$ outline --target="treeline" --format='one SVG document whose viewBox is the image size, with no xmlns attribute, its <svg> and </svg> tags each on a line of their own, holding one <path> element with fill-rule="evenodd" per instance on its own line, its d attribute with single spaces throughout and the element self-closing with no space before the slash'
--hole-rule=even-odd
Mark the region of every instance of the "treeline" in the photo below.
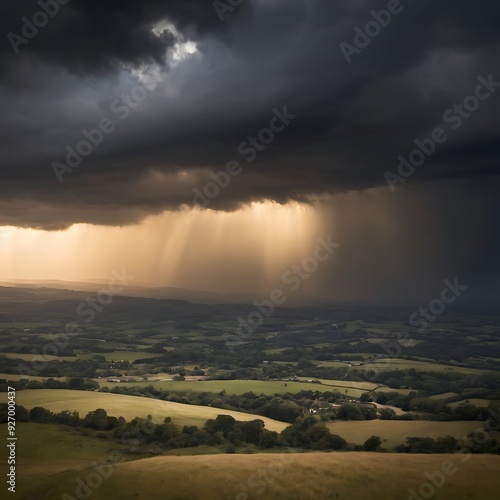
<svg viewBox="0 0 500 500">
<path fill-rule="evenodd" d="M 18 422 L 30 422 L 46 424 L 61 424 L 76 428 L 89 429 L 96 432 L 97 437 L 108 438 L 132 445 L 137 451 L 137 440 L 143 446 L 154 444 L 162 450 L 203 446 L 225 446 L 226 452 L 234 452 L 239 447 L 250 445 L 263 449 L 282 447 L 318 450 L 343 450 L 348 448 L 348 442 L 336 435 L 331 434 L 327 428 L 313 417 L 299 418 L 293 424 L 279 433 L 265 429 L 263 420 L 258 419 L 247 421 L 238 421 L 229 415 L 219 415 L 214 419 L 207 420 L 203 428 L 185 425 L 181 428 L 173 423 L 170 417 L 166 417 L 162 423 L 155 423 L 150 415 L 145 419 L 137 417 L 128 422 L 123 418 L 109 417 L 104 409 L 97 409 L 89 413 L 83 418 L 76 412 L 63 411 L 58 414 L 42 407 L 34 407 L 29 411 L 21 406 L 16 406 L 16 418 Z M 0 404 L 0 423 L 8 422 L 7 404 Z"/>
<path fill-rule="evenodd" d="M 98 370 L 110 364 L 104 363 L 100 360 L 84 360 L 75 357 L 75 360 L 69 361 L 64 359 L 58 360 L 49 360 L 40 355 L 39 357 L 35 356 L 32 361 L 28 361 L 19 359 L 12 359 L 4 357 L 1 358 L 2 372 L 8 374 L 47 377 L 77 377 L 94 378 Z M 118 372 L 110 370 L 110 375 Z"/>
<path fill-rule="evenodd" d="M 418 338 L 423 340 L 414 346 L 404 346 L 405 358 L 422 357 L 439 361 L 452 359 L 459 362 L 467 362 L 468 366 L 474 366 L 470 362 L 470 358 L 489 358 L 492 369 L 500 369 L 500 363 L 494 359 L 500 357 L 500 346 L 497 342 L 498 335 L 489 335 L 485 340 L 489 343 L 472 342 L 467 338 L 472 334 L 465 329 L 455 328 L 452 333 L 431 330 L 423 336 L 419 334 Z M 381 352 L 381 344 L 369 342 L 369 337 L 376 337 L 364 330 L 359 329 L 354 332 L 347 333 L 341 330 L 335 331 L 335 344 L 323 347 L 317 352 L 312 348 L 314 358 L 321 361 L 328 361 L 341 358 L 338 356 L 344 354 L 371 353 L 378 356 Z M 307 353 L 312 342 L 307 335 L 299 334 L 288 334 L 273 340 L 273 347 L 290 347 L 273 357 L 276 361 L 297 361 L 302 357 L 307 357 Z M 322 342 L 328 342 L 332 340 L 327 336 Z M 410 333 L 411 337 L 415 336 Z"/>
<path fill-rule="evenodd" d="M 136 453 L 153 453 L 160 454 L 166 450 L 204 446 L 216 447 L 227 453 L 235 453 L 237 449 L 256 449 L 286 448 L 297 450 L 336 451 L 362 451 L 385 452 L 380 436 L 372 436 L 362 445 L 354 445 L 337 435 L 331 433 L 327 427 L 313 416 L 300 417 L 280 433 L 266 429 L 263 420 L 238 421 L 229 415 L 219 415 L 214 419 L 207 420 L 203 427 L 185 425 L 181 428 L 173 423 L 170 417 L 165 417 L 162 423 L 155 423 L 150 415 L 145 419 L 137 417 L 128 422 L 122 417 L 109 416 L 103 408 L 88 412 L 82 419 L 78 412 L 65 411 L 54 413 L 42 407 L 34 407 L 29 411 L 21 406 L 16 406 L 16 418 L 18 422 L 30 422 L 46 424 L 59 424 L 83 430 L 84 434 L 118 442 L 126 447 L 125 451 Z M 492 419 L 485 427 L 469 434 L 462 439 L 446 436 L 435 439 L 426 437 L 409 437 L 393 451 L 401 453 L 489 453 L 500 454 L 500 445 L 485 429 L 496 430 L 498 427 Z M 8 404 L 0 404 L 0 423 L 8 422 Z"/>
<path fill-rule="evenodd" d="M 22 379 L 14 381 L 4 379 L 0 379 L 0 392 L 7 392 L 9 386 L 17 390 L 38 389 L 59 389 L 82 390 L 99 390 L 99 384 L 93 380 L 81 377 L 73 377 L 66 381 L 49 378 L 42 381 L 36 380 Z"/>
<path fill-rule="evenodd" d="M 500 443 L 494 439 L 491 438 L 484 432 L 485 439 L 479 440 L 473 431 L 463 439 L 457 439 L 451 436 L 440 437 L 435 439 L 428 437 L 409 437 L 400 445 L 395 448 L 395 452 L 404 453 L 433 454 L 440 453 L 472 453 L 479 454 L 483 453 L 496 454 L 500 454 Z"/>
<path fill-rule="evenodd" d="M 144 386 L 116 386 L 111 389 L 104 387 L 99 391 L 134 396 L 140 396 L 185 404 L 214 407 L 227 410 L 233 410 L 267 417 L 280 421 L 291 423 L 308 412 L 313 403 L 319 402 L 323 409 L 319 411 L 321 420 L 371 420 L 379 418 L 385 420 L 410 420 L 414 419 L 448 421 L 476 420 L 481 421 L 487 420 L 490 413 L 490 408 L 499 408 L 500 402 L 492 401 L 488 408 L 480 407 L 467 403 L 452 407 L 448 405 L 448 400 L 435 399 L 425 396 L 424 392 L 412 392 L 406 395 L 395 392 L 364 393 L 359 400 L 364 404 L 343 402 L 344 395 L 337 391 L 317 391 L 305 390 L 294 394 L 290 393 L 267 395 L 257 395 L 250 391 L 241 395 L 227 394 L 224 390 L 218 393 L 189 391 L 177 391 L 158 389 L 152 385 Z M 80 377 L 73 377 L 66 381 L 49 378 L 43 381 L 23 379 L 16 381 L 0 380 L 0 392 L 6 392 L 9 385 L 17 390 L 36 389 L 99 390 L 99 384 L 93 380 Z M 379 404 L 400 408 L 408 413 L 399 416 L 390 408 L 377 409 L 374 405 L 369 405 L 373 401 Z M 479 397 L 479 394 L 470 393 L 468 397 Z"/>
</svg>

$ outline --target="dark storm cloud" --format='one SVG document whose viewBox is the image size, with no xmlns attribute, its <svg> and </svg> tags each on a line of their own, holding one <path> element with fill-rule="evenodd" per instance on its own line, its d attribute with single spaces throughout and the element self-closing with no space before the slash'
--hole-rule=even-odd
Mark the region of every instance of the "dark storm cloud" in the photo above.
<svg viewBox="0 0 500 500">
<path fill-rule="evenodd" d="M 109 71 L 119 68 L 121 64 L 133 65 L 155 63 L 163 64 L 165 51 L 173 45 L 175 38 L 171 32 L 166 31 L 159 37 L 151 33 L 151 27 L 159 21 L 168 20 L 193 37 L 198 37 L 213 31 L 220 32 L 222 26 L 210 1 L 204 0 L 141 0 L 140 2 L 132 0 L 64 0 L 64 5 L 60 5 L 57 0 L 29 0 L 21 2 L 3 2 L 0 31 L 6 35 L 10 33 L 22 36 L 22 29 L 25 24 L 24 17 L 32 22 L 36 12 L 43 11 L 42 5 L 48 5 L 48 12 L 54 13 L 46 26 L 40 27 L 39 32 L 27 43 L 14 43 L 20 53 L 26 54 L 80 73 Z M 0 49 L 5 68 L 16 63 L 11 38 Z"/>
<path fill-rule="evenodd" d="M 222 171 L 229 160 L 239 160 L 244 171 L 210 203 L 210 208 L 231 210 L 246 202 L 268 198 L 283 202 L 290 199 L 303 200 L 318 193 L 335 193 L 385 186 L 384 171 L 397 171 L 397 156 L 411 153 L 414 139 L 426 137 L 442 123 L 445 110 L 474 92 L 479 74 L 500 81 L 498 66 L 500 8 L 496 2 L 401 0 L 404 10 L 348 64 L 339 46 L 341 42 L 353 43 L 355 26 L 362 28 L 373 18 L 369 11 L 387 8 L 388 1 L 274 0 L 244 0 L 222 23 L 211 1 L 71 1 L 15 55 L 6 34 L 20 31 L 21 18 L 40 10 L 36 2 L 9 2 L 3 5 L 0 26 L 5 36 L 0 54 L 3 71 L 1 137 L 0 223 L 56 229 L 78 222 L 124 224 L 137 222 L 149 214 L 193 202 L 193 188 L 202 189 L 209 180 L 207 170 Z M 399 190 L 416 181 L 436 182 L 448 178 L 490 177 L 498 173 L 500 150 L 498 136 L 499 89 L 450 136 Z M 117 129 L 60 184 L 51 168 L 52 161 L 64 161 L 66 145 L 76 146 L 83 130 L 96 127 L 102 118 L 113 118 Z M 112 103 L 139 83 L 134 77 L 127 79 L 124 69 L 150 67 L 157 64 L 165 79 L 123 122 L 112 110 Z M 268 125 L 273 109 L 285 107 L 298 117 L 250 164 L 238 152 L 238 144 Z M 199 54 L 174 65 L 171 51 L 181 38 L 197 41 Z M 173 23 L 180 35 L 168 32 L 158 38 L 150 28 L 161 20 Z M 183 181 L 180 170 L 189 174 Z"/>
</svg>

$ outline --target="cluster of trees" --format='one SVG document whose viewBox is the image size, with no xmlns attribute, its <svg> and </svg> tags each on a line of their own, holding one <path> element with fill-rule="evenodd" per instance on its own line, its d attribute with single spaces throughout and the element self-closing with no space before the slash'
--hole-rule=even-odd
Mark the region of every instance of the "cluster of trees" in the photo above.
<svg viewBox="0 0 500 500">
<path fill-rule="evenodd" d="M 339 450 L 347 448 L 347 442 L 338 436 L 333 435 L 313 417 L 297 418 L 294 423 L 279 434 L 265 429 L 263 420 L 258 419 L 247 421 L 238 421 L 229 415 L 219 415 L 214 419 L 209 419 L 201 429 L 196 426 L 185 426 L 181 429 L 173 423 L 169 416 L 161 423 L 154 423 L 150 415 L 145 419 L 137 417 L 129 422 L 120 417 L 109 416 L 104 409 L 97 409 L 90 412 L 83 418 L 76 412 L 63 411 L 58 414 L 42 407 L 34 407 L 29 411 L 22 406 L 16 406 L 16 417 L 19 422 L 33 422 L 47 424 L 52 423 L 90 429 L 98 432 L 100 437 L 109 437 L 103 433 L 123 443 L 131 443 L 137 441 L 142 445 L 154 444 L 163 449 L 194 447 L 203 445 L 212 446 L 228 446 L 228 451 L 250 444 L 260 448 L 286 447 L 321 450 Z M 0 423 L 8 422 L 8 404 L 0 404 Z"/>
<path fill-rule="evenodd" d="M 94 378 L 98 370 L 109 365 L 109 363 L 91 359 L 87 360 L 82 360 L 75 357 L 74 361 L 63 360 L 48 360 L 41 357 L 34 357 L 33 362 L 19 359 L 1 358 L 2 368 L 3 373 L 22 374 L 22 375 L 48 377 L 75 377 Z M 110 375 L 116 374 L 111 369 Z"/>
<path fill-rule="evenodd" d="M 402 445 L 397 446 L 395 451 L 403 453 L 449 453 L 487 453 L 500 454 L 500 444 L 494 439 L 488 438 L 479 442 L 474 438 L 473 433 L 470 433 L 465 440 L 459 440 L 451 436 L 441 437 L 435 439 L 427 437 L 408 437 Z"/>
<path fill-rule="evenodd" d="M 382 440 L 377 436 L 372 436 L 362 445 L 353 446 L 340 436 L 331 433 L 327 427 L 313 416 L 298 417 L 292 424 L 279 433 L 265 429 L 264 422 L 259 419 L 248 421 L 238 421 L 229 415 L 219 415 L 214 419 L 207 420 L 203 428 L 185 425 L 181 428 L 174 424 L 169 416 L 161 423 L 155 423 L 150 415 L 145 419 L 137 417 L 128 422 L 122 417 L 109 416 L 103 408 L 88 412 L 82 419 L 78 412 L 65 411 L 54 413 L 42 407 L 35 407 L 28 411 L 24 406 L 16 406 L 16 418 L 18 422 L 33 422 L 47 424 L 60 424 L 94 431 L 97 437 L 114 439 L 125 445 L 135 452 L 152 451 L 148 446 L 153 445 L 162 450 L 195 447 L 204 445 L 218 447 L 229 453 L 234 453 L 236 449 L 251 445 L 261 449 L 282 448 L 328 451 L 387 451 L 381 448 Z M 456 453 L 463 452 L 500 454 L 500 444 L 486 433 L 481 433 L 480 440 L 475 432 L 460 440 L 450 436 L 441 437 L 436 439 L 425 437 L 409 437 L 394 450 L 401 453 Z M 3 402 L 0 406 L 0 423 L 8 422 L 8 405 Z M 491 421 L 484 428 L 497 429 L 495 422 Z"/>
<path fill-rule="evenodd" d="M 59 389 L 82 390 L 95 390 L 99 389 L 99 384 L 93 380 L 81 377 L 72 377 L 67 381 L 57 380 L 50 378 L 42 381 L 36 380 L 22 379 L 15 381 L 0 379 L 0 392 L 7 392 L 8 386 L 15 388 L 16 390 L 33 389 Z"/>
<path fill-rule="evenodd" d="M 403 395 L 393 392 L 389 393 L 377 393 L 376 402 L 380 404 L 395 406 L 407 411 L 420 412 L 419 418 L 423 418 L 431 420 L 448 421 L 471 421 L 473 420 L 484 421 L 488 419 L 490 412 L 490 407 L 495 407 L 499 405 L 498 401 L 492 401 L 488 408 L 482 407 L 478 407 L 469 403 L 461 404 L 455 407 L 450 407 L 447 400 L 437 399 L 419 395 L 413 392 L 408 395 Z"/>
</svg>

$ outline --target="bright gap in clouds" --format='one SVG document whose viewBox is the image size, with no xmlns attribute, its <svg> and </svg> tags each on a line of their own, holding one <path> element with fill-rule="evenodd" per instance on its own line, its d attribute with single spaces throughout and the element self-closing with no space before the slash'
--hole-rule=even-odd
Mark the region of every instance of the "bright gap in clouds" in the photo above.
<svg viewBox="0 0 500 500">
<path fill-rule="evenodd" d="M 284 205 L 267 201 L 252 204 L 234 212 L 197 211 L 167 212 L 148 218 L 138 225 L 122 227 L 110 227 L 79 224 L 63 231 L 49 232 L 39 230 L 12 228 L 0 228 L 0 281 L 11 279 L 57 279 L 70 280 L 108 278 L 113 270 L 124 267 L 140 282 L 148 282 L 162 285 L 206 290 L 265 293 L 273 286 L 280 283 L 282 273 L 294 263 L 299 263 L 314 250 L 317 236 L 323 236 L 321 220 L 315 207 L 294 202 Z"/>
<path fill-rule="evenodd" d="M 139 67 L 125 67 L 126 73 L 137 79 L 142 84 L 149 86 L 153 86 L 161 81 L 165 84 L 171 84 L 169 74 L 173 70 L 183 62 L 187 61 L 192 58 L 199 55 L 198 46 L 196 42 L 185 38 L 183 34 L 178 31 L 173 24 L 167 21 L 161 21 L 152 27 L 151 32 L 158 37 L 167 36 L 171 35 L 177 42 L 165 52 L 164 61 L 168 70 L 157 64 L 150 64 Z M 173 93 L 173 88 L 169 90 Z"/>
<path fill-rule="evenodd" d="M 174 62 L 169 61 L 172 66 L 176 62 L 181 61 L 198 52 L 197 44 L 191 40 L 187 40 L 176 28 L 173 24 L 167 21 L 163 21 L 154 25 L 151 31 L 159 38 L 163 36 L 165 32 L 169 32 L 178 41 L 170 51 L 170 55 Z"/>
</svg>

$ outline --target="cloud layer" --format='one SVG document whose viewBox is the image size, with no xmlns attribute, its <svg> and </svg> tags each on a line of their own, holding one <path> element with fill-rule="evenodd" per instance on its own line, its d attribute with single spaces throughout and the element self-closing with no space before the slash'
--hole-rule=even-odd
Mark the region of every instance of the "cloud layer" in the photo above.
<svg viewBox="0 0 500 500">
<path fill-rule="evenodd" d="M 0 224 L 58 230 L 79 222 L 115 225 L 135 223 L 152 214 L 194 203 L 194 188 L 202 191 L 211 180 L 210 172 L 220 172 L 231 159 L 238 162 L 242 171 L 209 204 L 210 209 L 233 210 L 248 202 L 267 199 L 281 202 L 387 186 L 385 171 L 398 172 L 398 155 L 408 156 L 415 148 L 414 140 L 428 138 L 437 126 L 447 131 L 447 139 L 398 189 L 425 189 L 431 185 L 442 185 L 444 199 L 451 179 L 464 183 L 464 197 L 469 183 L 474 194 L 485 188 L 485 198 L 494 206 L 500 151 L 498 124 L 500 87 L 454 130 L 453 121 L 443 122 L 445 112 L 474 93 L 481 75 L 500 83 L 498 64 L 500 9 L 496 1 L 486 0 L 479 6 L 473 2 L 401 0 L 401 11 L 348 63 L 339 45 L 343 42 L 354 45 L 357 26 L 363 31 L 375 12 L 387 9 L 388 1 L 270 0 L 244 0 L 221 20 L 211 0 L 125 1 L 71 0 L 15 53 L 9 33 L 22 36 L 23 16 L 30 20 L 41 8 L 38 1 L 8 2 L 3 6 L 0 27 L 5 36 L 0 52 L 1 149 L 0 170 Z M 75 148 L 85 137 L 81 131 L 95 129 L 105 118 L 113 124 L 113 129 L 81 164 L 59 182 L 52 163 L 66 164 L 67 147 Z M 250 154 L 242 155 L 240 144 L 269 125 L 274 109 L 286 109 L 297 117 L 249 162 Z M 153 80 L 161 82 L 151 90 L 140 90 Z"/>
</svg>

